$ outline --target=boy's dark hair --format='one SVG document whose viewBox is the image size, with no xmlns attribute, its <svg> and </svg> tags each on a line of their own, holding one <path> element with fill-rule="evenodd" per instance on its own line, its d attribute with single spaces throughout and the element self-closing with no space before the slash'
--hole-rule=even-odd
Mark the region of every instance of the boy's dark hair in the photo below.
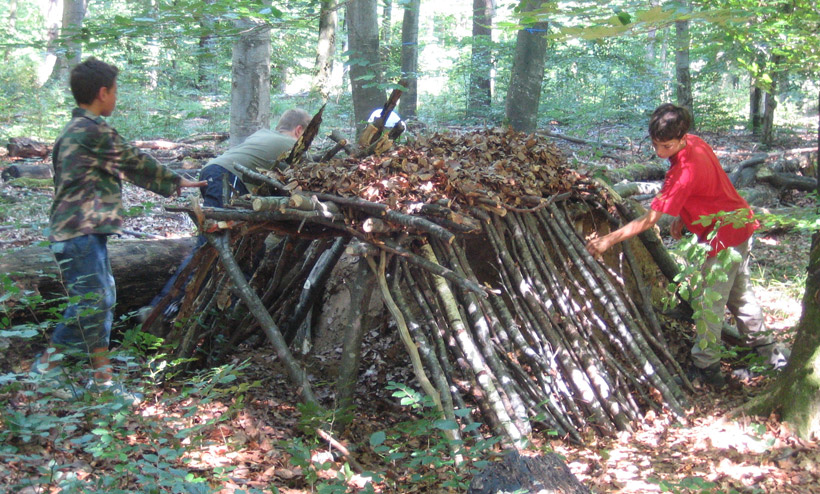
<svg viewBox="0 0 820 494">
<path fill-rule="evenodd" d="M 118 70 L 115 66 L 108 64 L 93 57 L 89 58 L 75 66 L 72 70 L 70 76 L 70 86 L 72 94 L 77 104 L 91 104 L 97 96 L 102 87 L 111 88 L 116 81 Z"/>
<path fill-rule="evenodd" d="M 294 130 L 298 126 L 307 127 L 311 120 L 311 116 L 304 110 L 300 108 L 293 108 L 295 109 L 290 109 L 284 112 L 277 123 L 275 131 L 285 132 Z"/>
<path fill-rule="evenodd" d="M 655 109 L 650 119 L 649 126 L 649 134 L 652 140 L 661 141 L 667 141 L 676 139 L 680 139 L 687 133 L 691 126 L 692 122 L 692 118 L 690 112 L 684 107 L 677 106 L 670 103 L 666 103 L 661 105 Z"/>
</svg>

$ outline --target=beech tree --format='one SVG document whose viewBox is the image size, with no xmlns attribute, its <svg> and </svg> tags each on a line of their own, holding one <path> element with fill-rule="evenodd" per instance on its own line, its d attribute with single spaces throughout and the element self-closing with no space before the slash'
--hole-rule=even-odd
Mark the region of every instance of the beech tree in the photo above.
<svg viewBox="0 0 820 494">
<path fill-rule="evenodd" d="M 379 53 L 379 29 L 376 0 L 351 0 L 347 8 L 347 25 L 349 49 L 349 74 L 352 93 L 354 116 L 357 126 L 366 121 L 373 109 L 382 105 L 385 99 L 384 93 L 379 87 L 381 80 L 381 75 Z"/>
<path fill-rule="evenodd" d="M 470 76 L 468 92 L 467 115 L 474 117 L 486 115 L 490 108 L 492 95 L 491 88 L 492 52 L 491 48 L 492 40 L 492 26 L 494 5 L 493 0 L 473 0 L 472 36 Z"/>
<path fill-rule="evenodd" d="M 314 90 L 320 94 L 323 100 L 327 100 L 330 90 L 329 86 L 335 52 L 337 24 L 338 20 L 337 11 L 338 7 L 333 0 L 322 0 L 319 22 L 319 28 L 317 48 L 317 54 L 315 64 L 315 78 L 313 84 Z"/>
<path fill-rule="evenodd" d="M 506 100 L 506 117 L 513 129 L 520 131 L 531 132 L 536 129 L 538 109 L 544 72 L 544 64 L 546 53 L 546 32 L 548 25 L 542 14 L 537 11 L 549 2 L 545 0 L 522 0 L 518 7 L 521 17 L 521 24 L 525 27 L 518 31 L 511 75 Z"/>
<path fill-rule="evenodd" d="M 416 117 L 418 93 L 417 89 L 419 48 L 418 41 L 420 6 L 420 0 L 408 0 L 404 5 L 404 11 L 401 37 L 402 41 L 401 58 L 401 67 L 402 79 L 405 84 L 405 90 L 399 104 L 399 113 L 404 120 Z"/>
<path fill-rule="evenodd" d="M 236 22 L 241 33 L 234 43 L 232 61 L 232 78 L 230 132 L 230 145 L 234 146 L 244 141 L 246 137 L 261 128 L 270 127 L 270 82 L 271 36 L 269 26 L 261 20 L 254 18 L 244 18 Z"/>
<path fill-rule="evenodd" d="M 689 52 L 690 46 L 689 19 L 683 19 L 675 22 L 676 41 L 675 54 L 676 84 L 677 105 L 687 108 L 693 116 L 694 114 L 692 87 L 690 72 L 690 57 Z M 688 8 L 687 2 L 683 2 L 684 8 Z"/>
</svg>

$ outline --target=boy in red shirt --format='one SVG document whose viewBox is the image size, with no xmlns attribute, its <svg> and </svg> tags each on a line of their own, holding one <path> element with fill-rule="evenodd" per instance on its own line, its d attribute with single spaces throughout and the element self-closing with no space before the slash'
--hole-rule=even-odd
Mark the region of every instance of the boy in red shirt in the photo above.
<svg viewBox="0 0 820 494">
<path fill-rule="evenodd" d="M 785 366 L 789 351 L 774 342 L 765 327 L 762 313 L 749 283 L 748 264 L 753 232 L 759 227 L 747 202 L 737 193 L 710 146 L 698 137 L 687 133 L 691 125 L 691 117 L 687 109 L 670 104 L 663 104 L 654 111 L 649 124 L 649 133 L 658 158 L 669 158 L 670 165 L 661 191 L 653 201 L 648 212 L 619 229 L 604 236 L 590 240 L 585 248 L 592 254 L 598 256 L 615 244 L 633 237 L 654 226 L 664 213 L 678 217 L 670 227 L 672 238 L 681 239 L 683 226 L 696 235 L 701 242 L 708 241 L 711 248 L 702 270 L 707 274 L 716 261 L 716 254 L 722 250 L 731 247 L 739 252 L 741 260 L 726 267 L 727 281 L 717 281 L 709 287 L 721 295 L 708 309 L 719 316 L 720 322 L 705 322 L 716 343 L 720 341 L 724 307 L 728 307 L 737 320 L 737 327 L 745 341 L 777 369 Z M 702 336 L 698 336 L 692 350 L 693 376 L 718 387 L 726 383 L 720 369 L 720 348 L 717 344 L 700 345 Z M 706 225 L 696 223 L 701 217 L 743 210 L 749 221 L 737 228 L 729 221 L 724 222 L 715 235 L 709 240 L 717 219 Z"/>
</svg>

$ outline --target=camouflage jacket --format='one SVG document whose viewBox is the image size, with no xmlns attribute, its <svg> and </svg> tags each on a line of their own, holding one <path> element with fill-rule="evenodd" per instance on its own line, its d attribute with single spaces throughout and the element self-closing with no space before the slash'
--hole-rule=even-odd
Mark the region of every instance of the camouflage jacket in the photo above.
<svg viewBox="0 0 820 494">
<path fill-rule="evenodd" d="M 74 108 L 71 119 L 55 143 L 52 155 L 54 170 L 55 193 L 50 215 L 50 241 L 62 241 L 88 234 L 115 234 L 121 232 L 122 218 L 122 179 L 127 180 L 141 187 L 167 197 L 176 191 L 181 181 L 181 177 L 125 141 L 119 134 L 100 117 L 80 108 Z"/>
</svg>

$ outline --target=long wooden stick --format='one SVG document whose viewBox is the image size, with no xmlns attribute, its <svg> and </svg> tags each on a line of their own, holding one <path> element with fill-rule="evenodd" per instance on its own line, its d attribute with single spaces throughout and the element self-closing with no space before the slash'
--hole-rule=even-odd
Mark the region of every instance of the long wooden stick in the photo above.
<svg viewBox="0 0 820 494">
<path fill-rule="evenodd" d="M 282 361 L 304 402 L 321 407 L 313 392 L 305 371 L 295 360 L 270 314 L 246 280 L 244 274 L 231 253 L 229 245 L 228 233 L 220 234 L 206 234 L 206 239 L 217 251 L 222 263 L 234 284 L 236 293 L 256 318 L 273 345 L 277 355 Z"/>
</svg>

